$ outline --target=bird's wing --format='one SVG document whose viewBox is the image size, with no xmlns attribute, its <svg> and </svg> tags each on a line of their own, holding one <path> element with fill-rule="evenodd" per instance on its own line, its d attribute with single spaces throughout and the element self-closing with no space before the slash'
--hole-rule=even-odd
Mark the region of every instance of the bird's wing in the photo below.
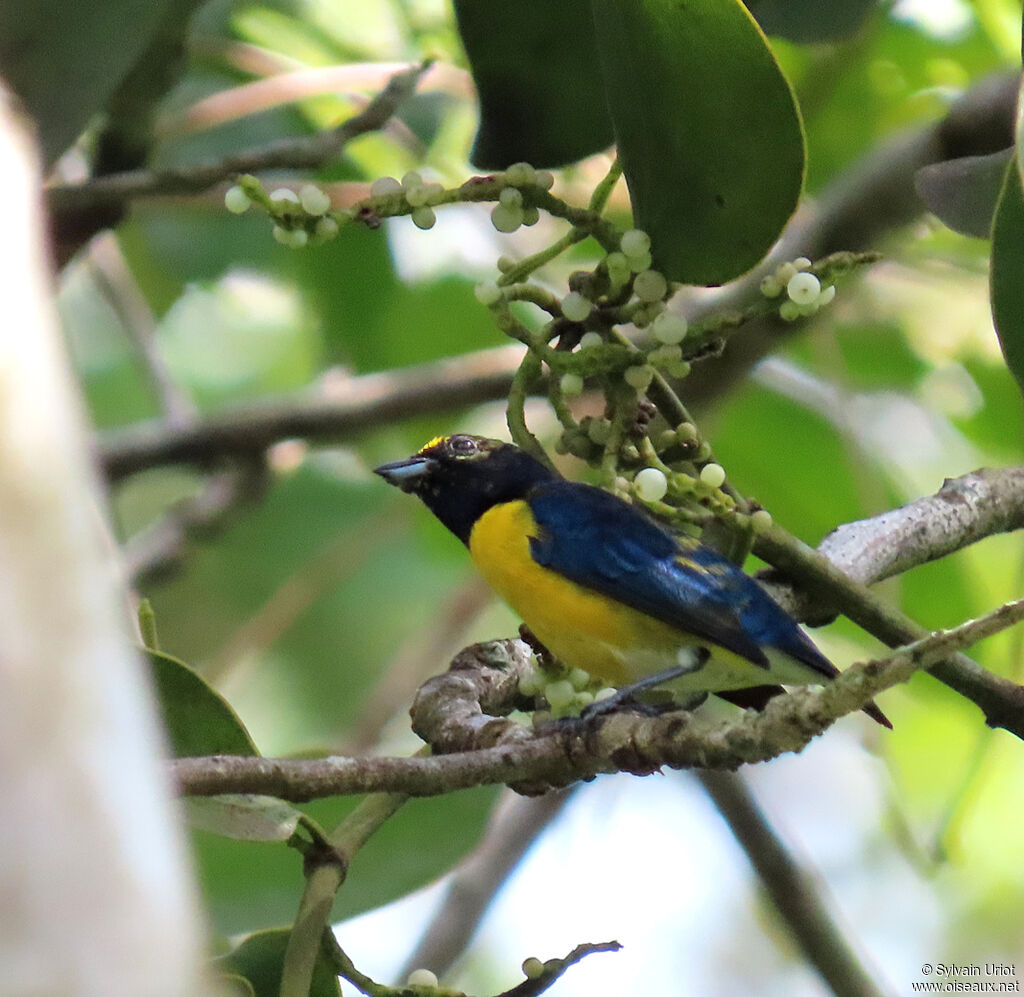
<svg viewBox="0 0 1024 997">
<path fill-rule="evenodd" d="M 692 635 L 733 652 L 754 664 L 768 669 L 769 660 L 743 618 L 759 595 L 799 633 L 782 611 L 740 570 L 707 548 L 686 549 L 639 510 L 598 489 L 562 480 L 539 485 L 526 497 L 540 531 L 531 541 L 531 552 L 536 562 L 578 583 Z"/>
</svg>

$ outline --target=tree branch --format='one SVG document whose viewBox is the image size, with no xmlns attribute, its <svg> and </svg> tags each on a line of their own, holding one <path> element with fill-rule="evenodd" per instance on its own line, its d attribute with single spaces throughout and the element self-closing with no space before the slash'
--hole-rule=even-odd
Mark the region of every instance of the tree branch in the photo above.
<svg viewBox="0 0 1024 997">
<path fill-rule="evenodd" d="M 698 770 L 695 775 L 717 808 L 751 863 L 777 912 L 797 944 L 837 997 L 880 997 L 886 992 L 878 986 L 850 944 L 849 933 L 833 919 L 824 884 L 796 859 L 771 826 L 743 779 L 736 773 Z"/>
<path fill-rule="evenodd" d="M 361 135 L 380 129 L 415 91 L 417 84 L 431 63 L 425 62 L 394 74 L 384 88 L 363 110 L 332 130 L 313 135 L 277 140 L 216 161 L 184 168 L 159 170 L 143 169 L 98 177 L 80 184 L 53 186 L 48 192 L 48 205 L 57 218 L 83 211 L 119 206 L 128 200 L 142 196 L 198 193 L 240 174 L 283 168 L 298 170 L 316 168 L 337 158 L 348 142 Z"/>
<path fill-rule="evenodd" d="M 516 344 L 464 356 L 349 378 L 338 387 L 323 391 L 319 397 L 293 398 L 236 408 L 187 427 L 173 427 L 162 421 L 152 421 L 101 435 L 98 458 L 111 481 L 154 467 L 178 463 L 209 464 L 224 458 L 259 453 L 280 440 L 298 437 L 321 441 L 347 439 L 384 424 L 428 414 L 436 414 L 506 397 L 524 349 Z"/>
<path fill-rule="evenodd" d="M 755 537 L 754 552 L 774 566 L 810 588 L 823 603 L 841 612 L 864 629 L 892 647 L 923 639 L 929 632 L 861 584 L 852 580 L 824 556 L 774 525 L 770 530 Z M 1024 687 L 993 674 L 961 653 L 935 659 L 926 667 L 933 676 L 980 707 L 989 726 L 1003 728 L 1024 739 Z"/>
<path fill-rule="evenodd" d="M 516 701 L 519 677 L 530 661 L 529 647 L 517 640 L 471 646 L 454 659 L 451 670 L 424 683 L 412 708 L 414 730 L 439 753 L 429 758 L 327 758 L 312 761 L 221 756 L 173 761 L 172 772 L 183 794 L 260 793 L 298 802 L 329 795 L 387 791 L 423 797 L 484 784 L 506 783 L 524 793 L 538 793 L 615 770 L 645 775 L 662 767 L 732 769 L 800 750 L 841 716 L 860 709 L 878 693 L 908 679 L 918 669 L 932 667 L 951 653 L 1024 619 L 1024 598 L 953 629 L 932 634 L 882 659 L 853 665 L 822 689 L 802 688 L 771 700 L 763 712 L 722 721 L 680 710 L 651 718 L 621 711 L 592 722 L 554 724 L 538 733 L 493 714 Z"/>
</svg>

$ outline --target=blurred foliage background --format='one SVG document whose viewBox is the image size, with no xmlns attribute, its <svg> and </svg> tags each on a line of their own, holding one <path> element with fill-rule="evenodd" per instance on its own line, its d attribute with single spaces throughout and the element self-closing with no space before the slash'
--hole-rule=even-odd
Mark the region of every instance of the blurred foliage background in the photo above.
<svg viewBox="0 0 1024 997">
<path fill-rule="evenodd" d="M 451 429 L 504 436 L 504 403 L 497 401 L 373 427 L 335 446 L 283 439 L 270 450 L 263 482 L 208 529 L 139 562 L 138 591 L 154 603 L 163 648 L 192 665 L 230 700 L 263 754 L 415 750 L 405 715 L 413 689 L 467 642 L 516 633 L 517 620 L 480 590 L 464 552 L 419 505 L 389 490 L 368 471 Z M 145 420 L 190 420 L 254 405 L 284 405 L 344 386 L 350 378 L 500 347 L 505 341 L 473 294 L 474 283 L 493 276 L 498 255 L 526 256 L 563 231 L 553 219 L 504 237 L 490 226 L 487 205 L 442 209 L 431 232 L 394 218 L 375 231 L 347 226 L 334 241 L 297 251 L 274 242 L 266 218 L 227 214 L 222 189 L 196 196 L 141 199 L 62 270 L 60 313 L 99 439 Z M 914 219 L 884 234 L 884 259 L 841 287 L 837 303 L 787 338 L 733 390 L 703 406 L 701 424 L 737 489 L 765 504 L 776 521 L 813 545 L 837 524 L 870 516 L 937 489 L 944 477 L 1021 462 L 1021 395 L 1000 353 L 988 306 L 988 241 L 955 234 L 922 209 Z M 748 773 L 756 793 L 791 843 L 817 870 L 869 960 L 904 993 L 922 962 L 1009 963 L 1020 956 L 1024 831 L 1018 808 L 1024 765 L 1013 737 L 984 729 L 978 710 L 924 674 L 881 700 L 896 729 L 891 735 L 850 717 L 804 754 Z M 658 780 L 609 779 L 581 788 L 503 893 L 451 983 L 499 990 L 526 955 L 551 956 L 603 932 L 627 943 L 624 953 L 595 957 L 560 981 L 554 992 L 819 993 L 821 986 L 774 924 L 725 828 L 686 774 Z M 399 64 L 433 56 L 447 71 L 403 106 L 394 124 L 349 144 L 342 159 L 313 175 L 339 206 L 361 197 L 375 178 L 416 169 L 450 187 L 469 177 L 477 108 L 451 6 L 443 0 L 214 0 L 176 10 L 177 25 L 190 16 L 180 77 L 154 110 L 152 167 L 188 167 L 275 139 L 313 134 L 356 113 Z M 807 135 L 806 213 L 877 148 L 944 115 L 956 98 L 988 73 L 1019 66 L 1020 7 L 1009 0 L 858 4 L 854 21 L 828 37 L 807 27 L 832 15 L 810 3 L 774 32 L 770 9 L 762 12 L 773 50 L 796 92 Z M 429 917 L 438 889 L 379 910 L 441 877 L 478 842 L 497 792 L 478 790 L 409 803 L 360 854 L 338 899 L 337 918 L 378 911 L 339 930 L 366 971 L 393 974 Z M 243 843 L 196 831 L 196 856 L 214 930 L 226 936 L 291 921 L 302 888 L 299 858 L 279 844 Z M 928 628 L 980 615 L 1021 592 L 1021 537 L 1002 535 L 883 584 L 887 597 Z M 184 504 L 209 490 L 209 473 L 166 465 L 129 475 L 111 486 L 116 531 L 128 550 L 142 551 Z M 841 619 L 814 638 L 840 666 L 880 653 L 881 646 Z M 1020 631 L 1004 634 L 976 649 L 977 660 L 999 674 L 1021 679 Z M 610 161 L 600 154 L 558 172 L 556 192 L 582 204 Z M 544 273 L 557 290 L 571 270 L 596 260 L 586 242 Z M 307 809 L 328 826 L 353 803 L 327 800 Z M 539 401 L 530 416 L 550 444 L 557 427 Z M 89 134 L 56 167 L 71 180 Z M 610 209 L 625 224 L 629 206 L 620 184 Z M 297 177 L 285 172 L 262 177 L 269 188 Z M 573 477 L 585 472 L 571 457 L 561 465 Z M 58 122 L 73 135 L 85 121 Z"/>
</svg>

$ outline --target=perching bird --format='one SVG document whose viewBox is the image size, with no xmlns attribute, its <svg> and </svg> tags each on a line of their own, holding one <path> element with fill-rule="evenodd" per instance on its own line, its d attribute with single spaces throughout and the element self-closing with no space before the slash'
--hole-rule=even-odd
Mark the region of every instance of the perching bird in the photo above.
<svg viewBox="0 0 1024 997">
<path fill-rule="evenodd" d="M 791 618 L 755 581 L 710 547 L 688 538 L 674 537 L 638 508 L 598 488 L 565 480 L 519 447 L 476 436 L 459 434 L 431 439 L 416 455 L 375 469 L 389 483 L 419 496 L 440 521 L 467 546 L 476 565 L 491 587 L 510 605 L 547 649 L 569 668 L 579 668 L 618 687 L 670 670 L 685 672 L 672 680 L 670 688 L 682 693 L 716 692 L 741 705 L 761 705 L 779 691 L 777 685 L 823 684 L 840 673 Z M 892 726 L 874 703 L 864 710 L 883 726 Z"/>
</svg>

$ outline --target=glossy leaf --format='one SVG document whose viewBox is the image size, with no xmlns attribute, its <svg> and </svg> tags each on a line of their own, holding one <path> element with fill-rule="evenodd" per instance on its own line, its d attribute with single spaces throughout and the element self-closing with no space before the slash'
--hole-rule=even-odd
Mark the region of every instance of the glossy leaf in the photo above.
<svg viewBox="0 0 1024 997">
<path fill-rule="evenodd" d="M 980 238 L 987 238 L 991 232 L 994 215 L 1013 150 L 1007 149 L 989 155 L 964 157 L 927 165 L 918 170 L 915 176 L 915 189 L 928 208 L 948 227 L 959 233 Z"/>
<path fill-rule="evenodd" d="M 217 754 L 256 755 L 258 751 L 248 733 L 231 706 L 194 671 L 181 661 L 163 652 L 147 651 L 156 685 L 158 698 L 174 757 L 192 757 Z"/>
<path fill-rule="evenodd" d="M 696 284 L 721 284 L 752 268 L 772 245 L 796 206 L 802 183 L 804 163 L 802 128 L 793 95 L 756 23 L 738 0 L 641 0 L 593 0 L 599 53 L 620 155 L 633 204 L 635 224 L 650 234 L 655 265 L 671 279 Z"/>
<path fill-rule="evenodd" d="M 455 0 L 458 28 L 470 63 L 480 100 L 480 122 L 470 161 L 482 169 L 501 169 L 519 160 L 539 166 L 560 166 L 608 147 L 614 139 L 594 50 L 594 35 L 589 0 L 520 0 L 497 3 L 492 0 Z"/>
<path fill-rule="evenodd" d="M 1024 391 L 1024 195 L 1015 157 L 1006 170 L 1005 180 L 993 225 L 990 282 L 992 314 L 1002 351 L 1008 367 Z"/>
<path fill-rule="evenodd" d="M 224 972 L 242 977 L 250 983 L 256 997 L 279 997 L 284 958 L 290 931 L 286 927 L 257 932 L 247 938 L 228 955 L 216 960 L 215 965 Z M 309 991 L 309 997 L 341 997 L 341 989 L 336 973 L 323 956 L 317 958 Z"/>
</svg>

